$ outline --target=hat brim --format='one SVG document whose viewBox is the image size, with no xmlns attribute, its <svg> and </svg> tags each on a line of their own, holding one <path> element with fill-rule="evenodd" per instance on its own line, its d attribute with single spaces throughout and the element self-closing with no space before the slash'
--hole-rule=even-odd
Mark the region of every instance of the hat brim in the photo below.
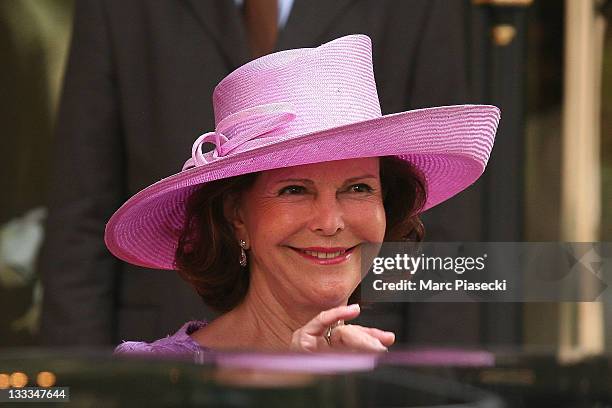
<svg viewBox="0 0 612 408">
<path fill-rule="evenodd" d="M 384 116 L 370 120 L 316 132 L 293 139 L 261 146 L 252 150 L 222 157 L 206 165 L 189 169 L 163 179 L 140 191 L 123 204 L 110 219 L 105 229 L 105 242 L 112 254 L 125 261 L 140 266 L 159 269 L 174 269 L 174 257 L 185 214 L 185 201 L 194 190 L 203 183 L 249 173 L 299 165 L 364 157 L 397 156 L 415 165 L 425 176 L 428 196 L 424 211 L 454 196 L 475 182 L 485 169 L 493 144 L 500 116 L 499 108 L 488 105 L 456 105 L 413 110 Z"/>
</svg>

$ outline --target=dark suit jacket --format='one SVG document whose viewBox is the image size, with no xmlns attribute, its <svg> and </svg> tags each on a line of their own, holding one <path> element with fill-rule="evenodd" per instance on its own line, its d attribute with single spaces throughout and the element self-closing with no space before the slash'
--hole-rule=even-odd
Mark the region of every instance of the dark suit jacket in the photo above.
<svg viewBox="0 0 612 408">
<path fill-rule="evenodd" d="M 180 170 L 197 136 L 214 128 L 211 98 L 213 87 L 227 74 L 250 59 L 239 11 L 232 0 L 184 0 L 162 1 L 77 0 L 72 41 L 58 121 L 47 236 L 40 262 L 45 292 L 42 321 L 42 341 L 46 344 L 114 344 L 123 339 L 153 340 L 174 331 L 187 319 L 211 316 L 195 293 L 174 272 L 145 270 L 122 263 L 110 255 L 103 242 L 104 226 L 109 217 L 128 197 L 153 182 Z M 311 47 L 347 34 L 364 33 L 372 37 L 375 72 L 383 114 L 435 105 L 467 102 L 462 0 L 296 0 L 284 31 L 280 33 L 277 49 Z M 449 219 L 461 219 L 461 206 L 457 202 L 450 212 L 439 217 L 439 226 Z"/>
</svg>

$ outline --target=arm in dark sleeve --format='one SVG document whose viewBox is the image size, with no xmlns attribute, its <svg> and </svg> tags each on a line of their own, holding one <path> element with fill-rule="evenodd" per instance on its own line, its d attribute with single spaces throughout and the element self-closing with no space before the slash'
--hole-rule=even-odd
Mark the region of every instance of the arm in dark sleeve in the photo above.
<svg viewBox="0 0 612 408">
<path fill-rule="evenodd" d="M 408 91 L 409 99 L 408 104 L 410 108 L 420 108 L 434 106 L 469 103 L 468 76 L 466 67 L 467 53 L 466 49 L 465 4 L 464 0 L 431 0 L 427 2 L 429 8 L 426 14 L 416 55 L 414 75 L 410 82 L 411 87 Z"/>
<path fill-rule="evenodd" d="M 123 178 L 124 158 L 111 49 L 109 43 L 108 25 L 102 2 L 94 0 L 80 0 L 75 2 L 76 7 L 70 53 L 66 71 L 62 98 L 55 135 L 53 157 L 54 166 L 50 183 L 49 210 L 45 241 L 39 261 L 44 290 L 41 331 L 41 343 L 48 345 L 95 345 L 111 343 L 114 321 L 115 285 L 119 264 L 108 252 L 103 241 L 105 223 L 123 199 Z"/>
</svg>

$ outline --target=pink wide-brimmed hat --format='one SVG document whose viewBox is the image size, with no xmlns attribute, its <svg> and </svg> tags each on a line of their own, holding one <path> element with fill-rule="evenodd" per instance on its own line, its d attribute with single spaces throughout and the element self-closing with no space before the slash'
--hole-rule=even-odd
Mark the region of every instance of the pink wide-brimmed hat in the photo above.
<svg viewBox="0 0 612 408">
<path fill-rule="evenodd" d="M 452 197 L 476 181 L 485 169 L 493 144 L 500 116 L 499 108 L 488 105 L 465 105 L 425 108 L 382 116 L 374 77 L 370 38 L 364 35 L 349 35 L 313 48 L 293 49 L 264 56 L 248 63 L 232 72 L 217 85 L 213 94 L 216 129 L 197 138 L 182 171 L 159 181 L 137 193 L 115 212 L 106 226 L 105 241 L 111 252 L 120 259 L 139 266 L 163 269 L 174 269 L 174 258 L 180 232 L 183 227 L 186 201 L 189 195 L 203 183 L 248 173 L 306 164 L 363 157 L 396 156 L 413 164 L 423 173 L 427 186 L 426 210 Z M 215 144 L 214 150 L 202 153 L 203 143 Z"/>
</svg>

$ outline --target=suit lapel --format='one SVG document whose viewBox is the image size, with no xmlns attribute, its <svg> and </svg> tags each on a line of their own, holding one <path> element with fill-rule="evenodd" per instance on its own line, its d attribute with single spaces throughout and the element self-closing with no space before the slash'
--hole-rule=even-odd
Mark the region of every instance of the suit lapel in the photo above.
<svg viewBox="0 0 612 408">
<path fill-rule="evenodd" d="M 324 35 L 328 32 L 334 21 L 342 15 L 345 10 L 355 0 L 295 0 L 287 22 L 285 29 L 280 32 L 276 50 L 305 47 L 312 47 L 320 45 L 323 40 Z"/>
<path fill-rule="evenodd" d="M 245 31 L 240 14 L 233 0 L 183 0 L 186 4 L 194 13 L 204 28 L 211 36 L 218 45 L 221 53 L 226 59 L 230 68 L 233 69 L 251 60 Z"/>
</svg>

